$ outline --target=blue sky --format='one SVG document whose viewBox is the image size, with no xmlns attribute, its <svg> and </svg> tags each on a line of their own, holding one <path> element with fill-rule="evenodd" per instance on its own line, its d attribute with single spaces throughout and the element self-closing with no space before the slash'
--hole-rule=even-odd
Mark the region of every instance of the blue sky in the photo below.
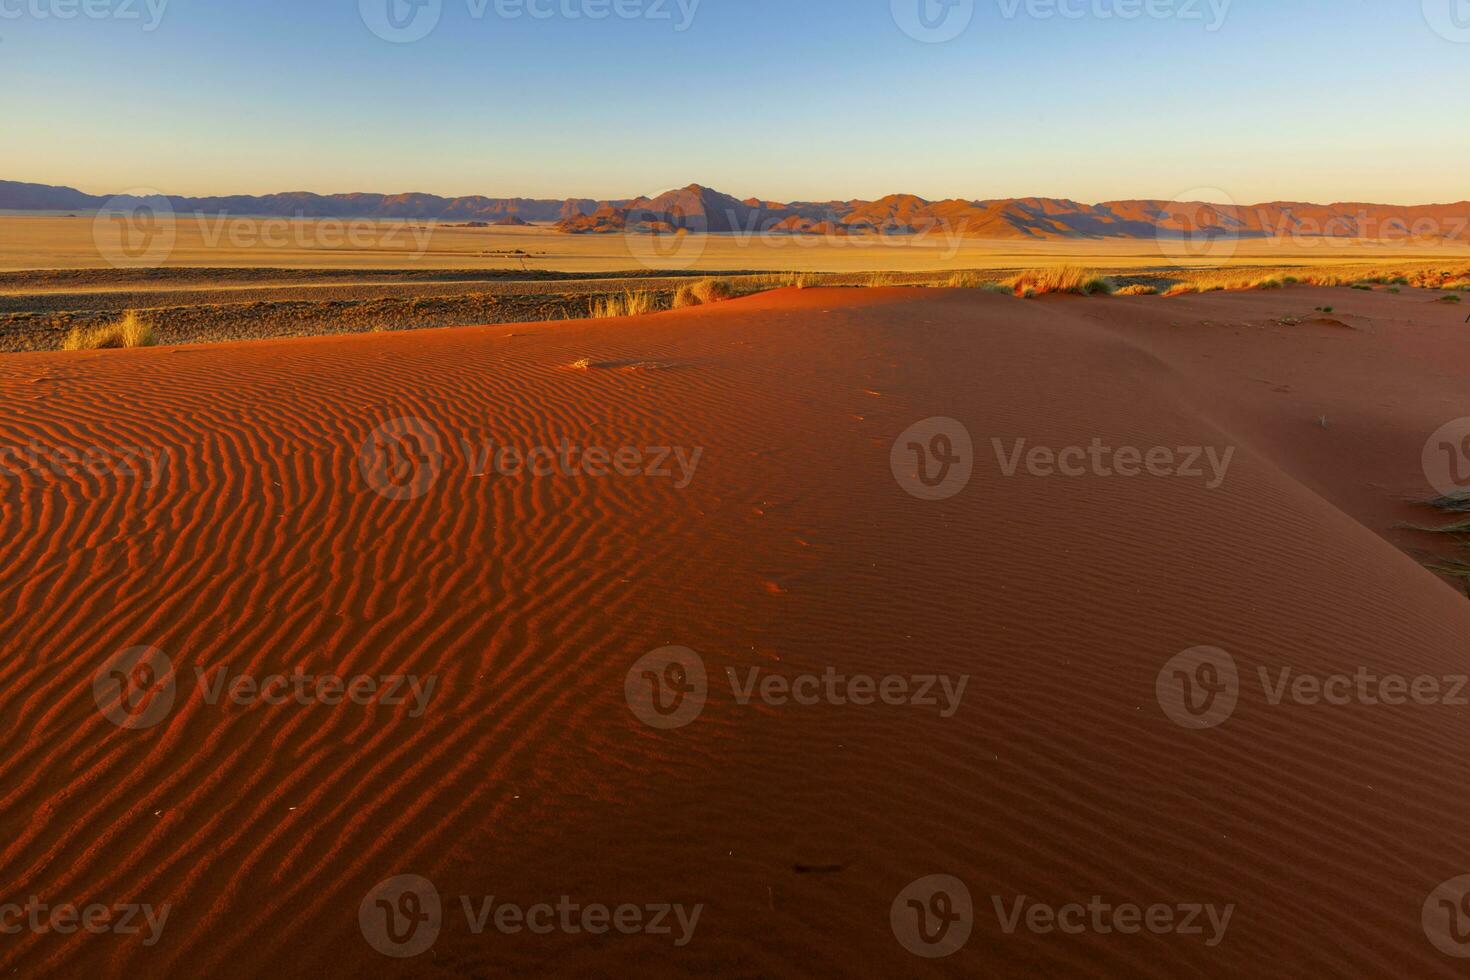
<svg viewBox="0 0 1470 980">
<path fill-rule="evenodd" d="M 1084 200 L 1172 196 L 1209 187 L 1240 203 L 1274 199 L 1426 202 L 1470 199 L 1470 134 L 1461 105 L 1470 85 L 1470 45 L 1432 28 L 1418 0 L 1232 0 L 1215 32 L 1210 0 L 1058 0 L 1079 16 L 1062 17 L 1053 0 L 976 0 L 968 27 L 951 40 L 930 44 L 903 32 L 890 5 L 921 0 L 700 0 L 685 31 L 679 0 L 491 0 L 477 18 L 478 0 L 443 0 L 434 30 L 413 43 L 389 43 L 373 33 L 360 7 L 389 0 L 168 0 L 153 31 L 148 0 L 0 0 L 0 87 L 5 133 L 0 143 L 0 178 L 70 184 L 98 194 L 143 186 L 180 194 L 362 191 L 617 198 L 699 181 L 736 194 L 778 199 L 873 197 L 900 191 L 931 197 L 1061 196 Z M 83 3 L 123 5 L 139 19 L 55 17 L 57 8 Z M 671 15 L 569 19 L 555 9 L 594 10 L 598 5 Z M 498 16 L 496 4 L 547 3 L 554 17 Z M 1129 3 L 1153 2 L 1176 16 L 1120 18 Z M 1470 36 L 1470 0 L 1425 0 L 1462 13 Z"/>
</svg>

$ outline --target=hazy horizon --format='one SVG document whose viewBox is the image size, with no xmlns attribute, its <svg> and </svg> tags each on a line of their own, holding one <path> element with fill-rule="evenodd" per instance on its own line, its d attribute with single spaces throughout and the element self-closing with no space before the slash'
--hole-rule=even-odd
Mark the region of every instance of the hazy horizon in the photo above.
<svg viewBox="0 0 1470 980">
<path fill-rule="evenodd" d="M 1171 200 L 1158 195 L 1090 200 L 1063 193 L 1041 193 L 1006 195 L 961 195 L 945 198 L 934 198 L 904 190 L 896 190 L 870 197 L 858 198 L 830 196 L 815 198 L 780 198 L 769 194 L 745 193 L 742 189 L 722 187 L 698 180 L 670 186 L 599 198 L 577 193 L 538 195 L 481 191 L 458 195 L 449 195 L 423 190 L 317 190 L 298 187 L 264 192 L 217 190 L 200 193 L 180 193 L 168 188 L 136 188 L 81 187 L 39 180 L 0 175 L 0 181 L 47 186 L 64 186 L 92 196 L 126 196 L 144 190 L 172 197 L 205 199 L 243 196 L 260 197 L 312 194 L 325 197 L 361 195 L 378 195 L 393 197 L 428 195 L 449 199 L 478 197 L 494 200 L 527 200 L 550 201 L 580 200 L 617 201 L 650 198 L 692 186 L 700 186 L 744 201 L 754 199 L 781 204 L 874 201 L 895 196 L 915 196 L 932 203 L 948 200 L 993 201 L 1037 199 L 1070 201 L 1087 206 L 1138 200 Z M 1247 207 L 1277 204 L 1346 205 L 1424 207 L 1470 204 L 1470 195 L 1454 200 L 1415 202 L 1380 200 L 1312 200 L 1281 197 L 1246 201 L 1227 201 L 1202 198 L 1181 202 Z"/>
<path fill-rule="evenodd" d="M 1156 0 L 1168 17 L 1122 16 L 1138 0 L 995 0 L 925 8 L 930 18 L 952 14 L 951 26 L 935 36 L 910 24 L 919 0 L 816 0 L 799 6 L 771 0 L 487 0 L 392 0 L 397 20 L 385 20 L 388 0 L 306 7 L 275 0 L 226 9 L 155 0 L 131 5 L 137 19 L 34 16 L 45 4 L 9 5 L 0 11 L 1 77 L 12 91 L 34 92 L 9 112 L 13 137 L 0 151 L 0 173 L 104 194 L 144 186 L 183 196 L 308 192 L 614 199 L 700 183 L 735 194 L 778 200 L 871 200 L 899 192 L 934 200 L 1047 196 L 1087 202 L 1222 195 L 1238 203 L 1284 201 L 1439 204 L 1463 201 L 1470 138 L 1427 93 L 1463 89 L 1470 41 L 1414 4 L 1398 7 L 1301 0 L 1288 9 L 1241 0 Z M 404 44 L 394 30 L 417 23 L 425 36 Z M 124 87 L 117 84 L 120 51 L 128 52 Z M 1120 63 L 1123 48 L 1145 54 Z"/>
</svg>

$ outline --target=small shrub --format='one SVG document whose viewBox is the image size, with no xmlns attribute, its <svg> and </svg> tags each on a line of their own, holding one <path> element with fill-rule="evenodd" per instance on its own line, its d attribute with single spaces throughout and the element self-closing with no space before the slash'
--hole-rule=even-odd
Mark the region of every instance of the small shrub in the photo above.
<svg viewBox="0 0 1470 980">
<path fill-rule="evenodd" d="M 734 290 L 728 281 L 720 279 L 706 279 L 694 284 L 693 289 L 694 294 L 699 301 L 704 304 L 710 304 L 733 298 Z"/>
<path fill-rule="evenodd" d="M 695 283 L 681 285 L 674 295 L 673 308 L 677 309 L 714 303 L 735 297 L 735 290 L 727 280 L 706 279 Z"/>
</svg>

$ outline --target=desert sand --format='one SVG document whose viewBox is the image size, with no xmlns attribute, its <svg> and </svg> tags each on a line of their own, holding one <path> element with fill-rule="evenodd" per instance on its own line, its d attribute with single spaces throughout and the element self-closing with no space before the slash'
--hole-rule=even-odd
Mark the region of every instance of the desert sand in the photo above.
<svg viewBox="0 0 1470 980">
<path fill-rule="evenodd" d="M 0 444 L 149 447 L 168 463 L 155 480 L 21 473 L 0 481 L 0 626 L 6 750 L 0 756 L 0 874 L 17 896 L 123 896 L 173 908 L 162 939 L 7 935 L 0 963 L 24 975 L 606 975 L 640 972 L 758 975 L 1457 975 L 1421 929 L 1420 908 L 1436 884 L 1470 870 L 1462 821 L 1465 707 L 1272 706 L 1246 695 L 1226 725 L 1193 732 L 1171 722 L 1154 694 L 1159 671 L 1179 652 L 1204 644 L 1230 651 L 1253 691 L 1256 668 L 1442 675 L 1464 671 L 1470 602 L 1408 554 L 1428 540 L 1396 524 L 1429 520 L 1420 451 L 1428 434 L 1463 411 L 1470 342 L 1463 311 L 1413 289 L 1399 295 L 1305 288 L 1178 297 L 1015 299 L 973 290 L 791 289 L 650 317 L 115 351 L 17 354 L 0 361 Z M 472 934 L 459 908 L 460 895 L 510 902 L 702 903 L 696 937 Z M 989 447 L 1021 438 L 1034 445 L 1233 446 L 1229 476 L 1213 489 L 1196 479 L 1005 476 Z M 767 672 L 970 676 L 953 716 L 914 705 L 740 705 L 724 678 L 756 666 Z M 992 904 L 1034 902 L 1212 903 L 1236 907 L 1227 937 L 1005 933 Z M 232 672 L 434 676 L 428 708 L 208 703 L 194 674 L 227 665 Z M 462 444 L 686 448 L 702 451 L 692 478 L 497 475 L 477 466 Z M 431 950 L 394 963 L 363 941 L 358 907 L 378 882 L 408 872 L 433 881 L 446 919 Z M 912 880 L 956 875 L 975 897 L 973 936 L 948 959 L 919 961 L 894 938 L 889 906 Z M 889 450 L 909 426 L 936 415 L 963 422 L 977 450 L 970 484 L 948 500 L 919 500 L 896 481 Z M 709 667 L 709 701 L 696 721 L 672 731 L 643 724 L 624 696 L 639 658 L 673 644 L 695 650 Z M 99 711 L 93 678 L 117 652 L 144 645 L 166 653 L 179 680 L 173 709 L 148 729 L 121 729 Z M 413 499 L 378 494 L 358 458 L 377 426 L 416 417 L 441 439 L 442 458 L 399 472 Z"/>
</svg>

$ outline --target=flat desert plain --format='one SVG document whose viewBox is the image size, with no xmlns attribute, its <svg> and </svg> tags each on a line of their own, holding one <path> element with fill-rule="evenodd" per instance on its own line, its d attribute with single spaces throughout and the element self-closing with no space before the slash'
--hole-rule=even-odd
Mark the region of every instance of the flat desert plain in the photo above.
<svg viewBox="0 0 1470 980">
<path fill-rule="evenodd" d="M 0 879 L 50 902 L 123 895 L 169 913 L 161 934 L 102 937 L 30 931 L 3 939 L 0 962 L 21 975 L 626 975 L 634 972 L 769 975 L 1458 976 L 1421 921 L 1434 887 L 1470 870 L 1466 707 L 1273 702 L 1259 674 L 1448 676 L 1464 672 L 1470 602 L 1412 554 L 1437 542 L 1401 525 L 1433 522 L 1421 454 L 1429 434 L 1464 412 L 1470 341 L 1464 310 L 1428 294 L 1295 288 L 1176 297 L 1044 297 L 1030 302 L 970 289 L 790 289 L 636 318 L 73 353 L 24 353 L 0 358 L 0 444 L 131 448 L 131 466 L 11 466 L 1 486 Z M 1202 646 L 1227 652 L 1239 669 L 1238 705 L 1215 728 L 1187 727 L 1159 692 L 1176 656 Z M 261 684 L 273 677 L 414 678 L 397 702 L 220 696 L 220 672 Z M 502 929 L 484 910 L 563 903 L 563 898 L 661 920 L 664 931 Z M 1035 927 L 1072 903 L 1166 908 L 1168 934 Z M 1107 464 L 1069 475 L 1017 451 L 1107 446 Z M 514 468 L 502 448 L 533 460 L 537 448 L 605 449 L 601 464 Z M 389 962 L 377 950 L 385 910 L 418 955 Z M 1119 446 L 1170 461 L 1164 472 L 1121 476 Z M 840 697 L 777 697 L 802 677 L 832 678 Z M 911 465 L 911 443 L 934 450 L 940 477 Z M 972 443 L 929 439 L 933 419 Z M 954 877 L 941 903 L 922 883 Z"/>
<path fill-rule="evenodd" d="M 453 223 L 201 215 L 159 219 L 156 226 L 122 225 L 84 213 L 76 217 L 0 213 L 0 270 L 108 268 L 111 264 L 171 267 L 333 269 L 515 269 L 585 273 L 645 269 L 800 271 L 849 273 L 876 270 L 919 273 L 948 269 L 1004 269 L 1078 263 L 1121 269 L 1153 267 L 1176 260 L 1266 264 L 1409 263 L 1470 257 L 1470 245 L 1401 238 L 1382 240 L 1311 238 L 1245 239 L 1217 246 L 1153 240 L 1061 240 L 1032 242 L 967 238 L 954 229 L 909 235 L 821 236 L 768 233 L 659 236 L 640 234 L 565 234 L 547 226 L 468 228 Z"/>
</svg>

